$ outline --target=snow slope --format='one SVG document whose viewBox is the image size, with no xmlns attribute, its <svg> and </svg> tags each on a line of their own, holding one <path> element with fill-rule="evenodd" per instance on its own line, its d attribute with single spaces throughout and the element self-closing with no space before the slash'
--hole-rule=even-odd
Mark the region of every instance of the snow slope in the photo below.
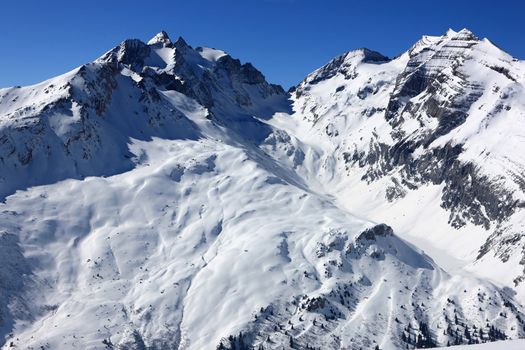
<svg viewBox="0 0 525 350">
<path fill-rule="evenodd" d="M 391 125 L 383 119 L 390 98 L 411 59 L 409 52 L 392 61 L 366 48 L 343 55 L 311 75 L 296 89 L 292 102 L 280 87 L 271 84 L 249 63 L 242 64 L 219 49 L 193 48 L 180 38 L 174 43 L 163 31 L 146 43 L 128 39 L 93 62 L 55 79 L 29 87 L 0 90 L 1 194 L 6 200 L 0 204 L 0 341 L 3 349 L 203 349 L 362 348 L 401 349 L 525 337 L 523 307 L 514 290 L 464 272 L 462 260 L 454 269 L 442 269 L 438 261 L 399 237 L 428 237 L 432 254 L 440 244 L 427 227 L 449 229 L 446 208 L 439 209 L 439 194 L 444 184 L 421 184 L 396 202 L 384 200 L 387 189 L 380 164 L 366 163 L 370 168 L 356 166 L 345 160 L 349 149 L 374 148 L 370 135 L 384 142 L 395 142 Z M 429 201 L 427 226 L 422 226 L 421 211 L 410 213 L 424 199 Z M 425 37 L 411 52 L 423 52 L 425 47 L 449 39 Z M 382 223 L 389 213 L 410 218 Z M 467 249 L 479 249 L 474 243 L 462 248 L 468 263 Z M 428 128 L 437 127 L 429 117 Z"/>
<path fill-rule="evenodd" d="M 519 350 L 525 348 L 525 340 L 513 340 L 515 341 L 496 342 L 483 344 L 469 345 L 457 346 L 447 347 L 448 349 L 457 350 Z"/>
<path fill-rule="evenodd" d="M 309 190 L 262 154 L 212 140 L 186 141 L 156 139 L 150 142 L 136 141 L 129 147 L 136 156 L 137 167 L 129 172 L 105 178 L 91 177 L 38 187 L 9 197 L 3 208 L 4 235 L 16 235 L 25 254 L 16 264 L 29 264 L 32 278 L 10 313 L 17 321 L 6 344 L 29 347 L 102 349 L 104 340 L 122 348 L 143 343 L 150 347 L 214 348 L 224 337 L 241 332 L 252 337 L 249 343 L 277 349 L 293 335 L 297 343 L 337 348 L 358 344 L 394 349 L 402 345 L 398 335 L 404 333 L 415 339 L 422 324 L 445 329 L 449 323 L 462 334 L 465 327 L 485 328 L 486 319 L 511 337 L 521 336 L 523 315 L 507 293 L 476 279 L 449 276 L 427 257 L 391 234 L 387 227 L 365 232 L 366 227 L 379 227 L 357 218 L 334 206 L 332 202 Z M 434 334 L 441 344 L 449 341 L 449 336 Z M 287 324 L 281 331 L 272 328 L 280 324 Z"/>
</svg>

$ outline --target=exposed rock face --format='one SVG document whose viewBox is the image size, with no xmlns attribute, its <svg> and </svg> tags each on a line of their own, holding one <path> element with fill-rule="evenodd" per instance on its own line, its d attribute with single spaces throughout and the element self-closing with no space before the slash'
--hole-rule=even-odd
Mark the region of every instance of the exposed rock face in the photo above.
<svg viewBox="0 0 525 350">
<path fill-rule="evenodd" d="M 393 231 L 392 228 L 385 224 L 380 224 L 370 228 L 366 229 L 359 237 L 359 239 L 374 240 L 378 237 L 384 237 L 393 235 Z"/>
</svg>

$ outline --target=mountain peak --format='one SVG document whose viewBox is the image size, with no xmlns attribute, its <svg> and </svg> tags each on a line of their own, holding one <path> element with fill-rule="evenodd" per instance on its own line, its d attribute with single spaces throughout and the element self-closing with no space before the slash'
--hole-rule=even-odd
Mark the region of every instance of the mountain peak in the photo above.
<svg viewBox="0 0 525 350">
<path fill-rule="evenodd" d="M 456 35 L 457 33 L 457 32 L 450 28 L 449 28 L 445 34 L 446 37 L 452 37 Z"/>
<path fill-rule="evenodd" d="M 466 28 L 461 29 L 459 32 L 457 32 L 449 28 L 445 35 L 444 36 L 451 39 L 456 40 L 479 40 L 479 39 L 473 32 Z"/>
<path fill-rule="evenodd" d="M 179 36 L 175 43 L 174 42 L 175 47 L 180 47 L 178 48 L 185 47 L 189 47 L 189 46 L 182 36 Z"/>
<path fill-rule="evenodd" d="M 362 55 L 362 62 L 370 63 L 373 62 L 385 62 L 389 61 L 389 58 L 376 51 L 371 50 L 367 48 L 360 48 L 358 49 L 350 52 L 352 52 L 357 53 L 361 55 Z"/>
<path fill-rule="evenodd" d="M 153 45 L 158 44 L 160 43 L 164 45 L 168 45 L 171 44 L 171 41 L 167 33 L 163 30 L 162 30 L 151 39 L 149 40 L 147 44 L 149 45 Z"/>
</svg>

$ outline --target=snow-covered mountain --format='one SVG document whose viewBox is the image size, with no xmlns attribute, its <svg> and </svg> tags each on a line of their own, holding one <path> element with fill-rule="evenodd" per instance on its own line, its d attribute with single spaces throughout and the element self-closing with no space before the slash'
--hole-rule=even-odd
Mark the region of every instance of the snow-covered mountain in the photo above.
<svg viewBox="0 0 525 350">
<path fill-rule="evenodd" d="M 173 43 L 164 31 L 146 43 L 128 39 L 93 62 L 35 86 L 0 89 L 0 223 L 0 341 L 4 348 L 39 349 L 304 349 L 415 348 L 525 337 L 521 258 L 522 156 L 519 152 L 525 63 L 514 60 L 490 43 L 465 30 L 438 37 L 425 37 L 394 60 L 365 48 L 347 53 L 314 72 L 288 94 L 281 87 L 271 84 L 249 63 L 242 64 L 219 49 L 190 47 L 181 37 Z"/>
<path fill-rule="evenodd" d="M 316 157 L 322 158 L 307 173 L 325 175 L 320 182 L 350 211 L 391 224 L 398 233 L 403 233 L 419 245 L 434 249 L 444 263 L 455 269 L 460 266 L 505 284 L 517 287 L 521 297 L 525 299 L 525 290 L 521 282 L 525 279 L 524 192 L 525 159 L 523 155 L 525 126 L 525 62 L 514 59 L 486 39 L 480 39 L 465 29 L 457 33 L 451 30 L 439 37 L 425 36 L 406 52 L 392 60 L 365 49 L 353 51 L 341 56 L 309 75 L 296 89 L 293 95 L 297 138 L 318 148 L 320 137 L 324 140 L 323 147 Z"/>
<path fill-rule="evenodd" d="M 128 147 L 129 138 L 147 140 L 153 137 L 195 139 L 201 137 L 201 130 L 184 114 L 184 110 L 206 109 L 206 117 L 233 130 L 246 130 L 254 140 L 264 137 L 268 128 L 252 117 L 256 110 L 260 117 L 269 117 L 276 111 L 287 111 L 286 95 L 281 87 L 266 83 L 264 76 L 249 63 L 243 64 L 221 51 L 207 48 L 191 49 L 181 37 L 173 44 L 163 31 L 146 44 L 138 40 L 126 40 L 95 61 L 63 75 L 33 86 L 0 89 L 1 141 L 0 196 L 3 198 L 17 190 L 30 186 L 50 183 L 69 178 L 82 178 L 86 176 L 106 176 L 132 169 L 134 165 Z M 184 97 L 185 101 L 173 105 L 172 101 Z"/>
</svg>

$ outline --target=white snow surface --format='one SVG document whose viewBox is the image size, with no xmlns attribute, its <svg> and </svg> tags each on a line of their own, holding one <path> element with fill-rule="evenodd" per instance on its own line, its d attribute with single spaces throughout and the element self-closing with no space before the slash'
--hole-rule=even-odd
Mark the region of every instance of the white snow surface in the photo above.
<svg viewBox="0 0 525 350">
<path fill-rule="evenodd" d="M 465 345 L 446 347 L 446 349 L 457 350 L 520 350 L 525 348 L 525 340 L 521 339 L 520 340 L 504 341 L 495 342 L 482 344 L 469 345 Z"/>
</svg>

